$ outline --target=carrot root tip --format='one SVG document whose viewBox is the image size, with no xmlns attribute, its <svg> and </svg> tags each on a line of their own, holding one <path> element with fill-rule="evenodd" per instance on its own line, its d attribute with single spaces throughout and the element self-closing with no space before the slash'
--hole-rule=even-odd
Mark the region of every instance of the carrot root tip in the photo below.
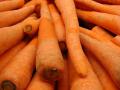
<svg viewBox="0 0 120 90">
<path fill-rule="evenodd" d="M 10 81 L 6 80 L 7 81 L 3 81 L 1 85 L 2 89 L 3 90 L 16 90 L 16 85 Z"/>
</svg>

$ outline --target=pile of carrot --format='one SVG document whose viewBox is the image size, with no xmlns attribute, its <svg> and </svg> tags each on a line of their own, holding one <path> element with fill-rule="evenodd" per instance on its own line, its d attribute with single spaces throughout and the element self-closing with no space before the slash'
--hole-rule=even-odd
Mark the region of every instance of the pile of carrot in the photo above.
<svg viewBox="0 0 120 90">
<path fill-rule="evenodd" d="M 120 24 L 120 0 L 0 0 L 0 90 L 120 90 Z"/>
</svg>

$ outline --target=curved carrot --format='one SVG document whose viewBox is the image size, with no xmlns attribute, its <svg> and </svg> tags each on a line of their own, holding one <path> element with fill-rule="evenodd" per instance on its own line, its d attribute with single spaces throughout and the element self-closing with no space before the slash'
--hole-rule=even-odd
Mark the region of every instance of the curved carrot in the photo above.
<svg viewBox="0 0 120 90">
<path fill-rule="evenodd" d="M 101 64 L 97 62 L 96 57 L 93 55 L 87 50 L 85 52 L 90 62 L 93 67 L 93 68 L 95 71 L 95 72 L 100 80 L 105 90 L 118 90 L 118 89 L 114 83 L 113 82 L 113 81 L 106 71 L 104 69 Z"/>
<path fill-rule="evenodd" d="M 25 90 L 27 86 L 31 79 L 33 70 L 34 70 L 35 64 L 35 56 L 37 48 L 37 38 L 34 38 L 30 43 L 15 56 L 12 60 L 12 62 L 8 62 L 10 63 L 0 72 L 0 86 L 2 90 Z"/>
<path fill-rule="evenodd" d="M 86 63 L 84 61 L 88 59 L 85 56 L 80 43 L 79 36 L 79 25 L 76 13 L 74 2 L 73 0 L 55 0 L 55 3 L 61 13 L 63 20 L 63 21 L 65 25 L 66 33 L 66 42 L 68 49 L 69 55 L 70 53 L 71 60 L 77 72 L 77 73 L 83 77 L 85 77 L 87 74 L 87 70 Z"/>
<path fill-rule="evenodd" d="M 23 47 L 28 43 L 26 41 L 22 41 L 14 47 L 4 53 L 5 54 L 0 55 L 0 71 L 7 65 L 10 60 L 11 62 L 11 60 Z"/>
<path fill-rule="evenodd" d="M 120 4 L 120 0 L 96 0 L 94 1 L 98 1 L 102 3 L 110 4 L 114 4 L 119 5 Z"/>
<path fill-rule="evenodd" d="M 89 66 L 88 71 L 88 76 L 84 78 L 78 77 L 80 76 L 76 73 L 75 68 L 74 68 L 72 63 L 70 62 L 68 62 L 69 70 L 69 78 L 70 82 L 69 80 L 70 84 L 70 90 L 103 90 L 103 87 L 100 82 L 92 68 L 88 61 L 86 61 L 88 68 Z"/>
<path fill-rule="evenodd" d="M 98 59 L 101 64 L 102 62 L 102 64 L 104 67 L 108 72 L 111 77 L 116 84 L 120 89 L 120 69 L 119 71 L 120 65 L 120 60 L 119 53 L 120 53 L 119 49 L 116 49 L 111 46 L 105 42 L 102 42 L 92 38 L 86 35 L 81 33 L 80 35 L 81 41 L 81 42 L 84 46 L 86 48 L 92 52 Z"/>
<path fill-rule="evenodd" d="M 105 37 L 107 41 L 108 40 L 111 40 L 113 37 L 111 34 L 102 28 L 98 26 L 94 26 L 96 27 L 92 28 L 92 31 L 101 36 L 101 37 Z"/>
<path fill-rule="evenodd" d="M 118 35 L 114 37 L 111 41 L 117 45 L 120 46 L 120 36 Z"/>
<path fill-rule="evenodd" d="M 6 0 L 8 1 L 4 1 L 0 2 L 0 12 L 3 11 L 7 11 L 20 8 L 21 7 L 24 5 L 24 0 Z"/>
<path fill-rule="evenodd" d="M 39 21 L 40 20 L 36 19 L 36 17 L 29 17 L 22 22 L 16 25 L 9 27 L 0 28 L 0 35 L 3 37 L 0 37 L 0 54 L 4 53 L 4 52 L 16 44 L 20 42 L 18 41 L 21 41 L 25 35 L 26 34 L 30 35 L 31 36 L 36 33 L 39 25 Z"/>
<path fill-rule="evenodd" d="M 54 84 L 52 83 L 46 82 L 42 80 L 42 76 L 41 78 L 38 73 L 36 73 L 33 78 L 31 82 L 26 90 L 54 90 Z"/>
<path fill-rule="evenodd" d="M 80 3 L 81 6 L 81 4 L 86 6 L 87 8 L 91 8 L 92 10 L 99 11 L 105 13 L 113 14 L 118 15 L 120 15 L 120 6 L 118 5 L 112 5 L 102 4 L 97 2 L 93 0 L 74 0 Z"/>
<path fill-rule="evenodd" d="M 27 6 L 29 7 L 24 7 L 20 9 L 16 10 L 9 11 L 1 12 L 0 13 L 0 27 L 10 26 L 11 25 L 15 24 L 24 19 L 34 11 L 35 7 L 36 6 Z"/>
<path fill-rule="evenodd" d="M 36 68 L 39 73 L 43 78 L 44 79 L 50 81 L 55 81 L 59 79 L 60 79 L 63 74 L 64 70 L 64 62 L 59 46 L 58 41 L 56 36 L 54 27 L 51 17 L 47 3 L 47 2 L 48 1 L 44 0 L 41 3 L 41 16 L 39 29 L 38 38 L 38 47 L 36 61 Z"/>
</svg>

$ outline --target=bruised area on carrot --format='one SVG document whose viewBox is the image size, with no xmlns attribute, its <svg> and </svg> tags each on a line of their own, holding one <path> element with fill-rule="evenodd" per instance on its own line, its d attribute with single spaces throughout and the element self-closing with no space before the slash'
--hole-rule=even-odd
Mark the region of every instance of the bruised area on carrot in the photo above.
<svg viewBox="0 0 120 90">
<path fill-rule="evenodd" d="M 40 77 L 38 73 L 36 73 L 33 78 L 30 84 L 29 84 L 27 89 L 25 90 L 54 90 L 54 83 L 52 82 L 47 82 L 42 79 L 42 77 Z"/>
<path fill-rule="evenodd" d="M 109 74 L 114 82 L 115 82 L 118 87 L 120 88 L 120 69 L 119 71 L 120 65 L 120 59 L 119 55 L 120 53 L 119 49 L 116 49 L 105 42 L 102 42 L 97 40 L 82 33 L 80 35 L 82 45 L 89 50 L 99 59 L 96 60 L 100 60 L 98 61 L 102 64 Z"/>
<path fill-rule="evenodd" d="M 116 86 L 111 78 L 105 70 L 102 65 L 98 62 L 97 63 L 97 59 L 89 50 L 85 49 L 85 52 L 89 60 L 89 61 L 91 64 L 94 70 L 101 82 L 105 90 L 118 90 L 117 86 Z"/>
<path fill-rule="evenodd" d="M 50 81 L 54 81 L 58 80 L 62 77 L 64 70 L 64 62 L 59 46 L 57 37 L 56 37 L 54 25 L 52 21 L 52 17 L 51 17 L 47 2 L 48 1 L 45 0 L 41 1 L 41 16 L 39 29 L 38 36 L 38 47 L 36 59 L 36 68 L 38 73 L 39 71 L 40 76 L 47 81 L 47 80 Z"/>
<path fill-rule="evenodd" d="M 113 33 L 116 34 L 120 34 L 120 24 L 119 26 L 120 21 L 120 17 L 119 16 L 110 14 L 104 13 L 93 11 L 86 11 L 78 9 L 77 11 L 78 17 L 89 22 L 93 23 L 106 29 L 107 30 L 108 30 Z"/>
<path fill-rule="evenodd" d="M 85 60 L 87 60 L 86 56 L 85 56 L 80 43 L 79 36 L 79 25 L 77 16 L 75 7 L 74 2 L 73 0 L 55 0 L 55 3 L 61 14 L 63 19 L 64 25 L 65 23 L 66 35 L 66 43 L 68 50 L 69 55 L 70 53 L 71 60 L 78 74 L 82 77 L 88 76 L 87 75 L 87 69 L 86 65 Z"/>
<path fill-rule="evenodd" d="M 23 21 L 13 26 L 0 28 L 0 35 L 3 37 L 0 37 L 0 54 L 4 53 L 4 52 L 10 48 L 18 43 L 20 42 L 18 41 L 20 41 L 24 38 L 25 34 L 26 34 L 31 37 L 37 32 L 39 25 L 39 19 L 35 19 L 37 18 L 33 16 L 31 16 L 27 18 Z"/>
<path fill-rule="evenodd" d="M 5 11 L 7 11 L 20 8 L 24 5 L 24 0 L 6 0 L 8 1 L 4 1 L 0 2 L 0 12 Z"/>
<path fill-rule="evenodd" d="M 74 0 L 78 2 L 79 2 L 80 6 L 82 4 L 84 6 L 86 6 L 86 8 L 89 8 L 93 10 L 105 13 L 113 14 L 118 15 L 120 15 L 120 6 L 118 5 L 114 5 L 102 4 L 97 2 L 93 0 Z"/>
<path fill-rule="evenodd" d="M 4 68 L 0 73 L 0 84 L 1 90 L 25 90 L 25 88 L 26 88 L 28 84 L 31 79 L 33 70 L 35 67 L 35 58 L 37 47 L 37 38 L 34 38 L 29 44 L 18 53 L 17 54 L 12 60 L 12 62 L 8 62 L 10 63 L 5 67 Z"/>
<path fill-rule="evenodd" d="M 120 46 L 120 36 L 118 35 L 111 39 L 112 42 L 117 45 Z"/>
<path fill-rule="evenodd" d="M 68 62 L 69 75 L 70 89 L 71 90 L 103 90 L 103 87 L 100 82 L 92 68 L 88 61 L 86 61 L 88 68 L 88 76 L 84 78 L 82 78 L 80 77 L 75 70 L 75 68 L 74 68 L 72 63 L 70 62 Z M 69 56 L 68 59 L 70 59 Z"/>
<path fill-rule="evenodd" d="M 7 50 L 4 54 L 0 55 L 0 72 L 9 62 L 9 60 L 10 62 L 12 58 L 24 47 L 25 47 L 26 43 L 27 45 L 28 40 L 23 40 L 15 46 L 9 50 Z"/>
<path fill-rule="evenodd" d="M 31 12 L 32 14 L 35 8 L 35 6 L 27 6 L 29 7 L 24 7 L 17 10 L 8 11 L 0 12 L 0 28 L 3 27 L 9 26 L 17 23 L 21 21 L 31 14 Z"/>
</svg>

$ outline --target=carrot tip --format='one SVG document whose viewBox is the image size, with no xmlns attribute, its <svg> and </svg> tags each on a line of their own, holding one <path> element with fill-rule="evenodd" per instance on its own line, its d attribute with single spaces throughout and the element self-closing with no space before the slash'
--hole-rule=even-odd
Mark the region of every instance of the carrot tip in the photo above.
<svg viewBox="0 0 120 90">
<path fill-rule="evenodd" d="M 13 85 L 15 84 L 10 81 L 6 80 L 7 81 L 3 81 L 1 85 L 2 89 L 3 90 L 16 90 L 16 85 Z"/>
<path fill-rule="evenodd" d="M 49 81 L 50 80 L 51 81 L 55 81 L 60 79 L 61 72 L 57 69 L 55 68 L 47 68 L 43 70 L 43 78 Z"/>
<path fill-rule="evenodd" d="M 27 34 L 31 32 L 32 30 L 32 26 L 30 25 L 26 25 L 24 28 L 24 32 Z"/>
</svg>

